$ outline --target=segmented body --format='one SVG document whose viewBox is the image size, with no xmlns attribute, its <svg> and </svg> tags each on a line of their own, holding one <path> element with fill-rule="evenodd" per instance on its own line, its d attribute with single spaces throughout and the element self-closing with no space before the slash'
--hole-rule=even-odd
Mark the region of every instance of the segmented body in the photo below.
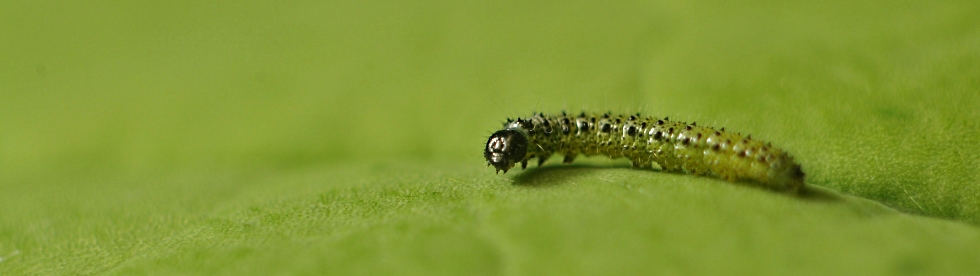
<svg viewBox="0 0 980 276">
<path fill-rule="evenodd" d="M 540 165 L 554 154 L 563 154 L 565 163 L 571 163 L 577 155 L 603 155 L 613 158 L 628 158 L 634 167 L 649 168 L 655 162 L 663 171 L 682 171 L 697 175 L 713 175 L 729 181 L 748 180 L 760 183 L 770 188 L 794 192 L 803 187 L 804 175 L 800 167 L 787 152 L 763 142 L 741 134 L 687 123 L 634 115 L 590 114 L 568 115 L 563 113 L 558 115 L 535 114 L 529 118 L 506 121 L 502 132 L 523 133 L 527 141 L 526 152 L 522 158 L 514 158 L 509 162 L 491 161 L 490 152 L 494 139 L 488 140 L 487 160 L 492 164 L 505 171 L 519 162 L 524 168 L 530 159 L 537 157 Z"/>
</svg>

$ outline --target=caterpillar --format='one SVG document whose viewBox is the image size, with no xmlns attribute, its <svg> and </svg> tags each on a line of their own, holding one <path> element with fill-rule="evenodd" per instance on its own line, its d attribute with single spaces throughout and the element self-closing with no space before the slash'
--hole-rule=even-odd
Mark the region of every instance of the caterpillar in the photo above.
<svg viewBox="0 0 980 276">
<path fill-rule="evenodd" d="M 488 139 L 483 153 L 488 165 L 505 173 L 519 162 L 524 169 L 530 159 L 537 158 L 539 168 L 552 154 L 564 155 L 563 163 L 571 163 L 579 155 L 604 155 L 610 158 L 628 158 L 634 168 L 651 168 L 654 162 L 665 172 L 686 172 L 694 175 L 713 176 L 732 182 L 747 180 L 771 189 L 795 193 L 803 188 L 805 175 L 801 168 L 787 152 L 762 141 L 736 133 L 690 123 L 680 122 L 637 115 L 589 114 L 583 112 L 576 116 L 563 113 L 555 115 L 535 113 L 529 118 L 507 119 L 502 129 L 493 133 Z"/>
</svg>

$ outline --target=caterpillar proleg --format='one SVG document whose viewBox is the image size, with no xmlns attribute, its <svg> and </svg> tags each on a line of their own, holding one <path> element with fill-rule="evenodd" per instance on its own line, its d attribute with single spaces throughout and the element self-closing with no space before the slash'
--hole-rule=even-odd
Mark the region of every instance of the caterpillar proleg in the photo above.
<svg viewBox="0 0 980 276">
<path fill-rule="evenodd" d="M 508 119 L 501 130 L 497 131 L 490 136 L 484 150 L 487 165 L 505 173 L 519 163 L 525 169 L 530 159 L 537 158 L 539 167 L 553 154 L 564 155 L 563 163 L 571 163 L 579 155 L 603 155 L 613 158 L 628 158 L 633 167 L 650 168 L 654 162 L 664 171 L 681 171 L 696 175 L 711 175 L 729 181 L 750 180 L 772 189 L 790 192 L 796 192 L 803 188 L 805 176 L 801 168 L 788 153 L 767 143 L 736 133 L 688 123 L 635 115 L 589 114 L 583 112 L 576 116 L 563 113 L 555 115 L 537 113 L 528 118 Z"/>
</svg>

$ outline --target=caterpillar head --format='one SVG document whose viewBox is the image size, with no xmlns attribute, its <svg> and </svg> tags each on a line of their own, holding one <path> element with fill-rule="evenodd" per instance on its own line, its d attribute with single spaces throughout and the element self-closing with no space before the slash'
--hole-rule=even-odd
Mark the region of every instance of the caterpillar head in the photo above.
<svg viewBox="0 0 980 276">
<path fill-rule="evenodd" d="M 512 129 L 504 129 L 494 133 L 489 137 L 484 154 L 488 164 L 494 166 L 499 173 L 502 169 L 505 173 L 517 163 L 524 159 L 528 148 L 528 140 L 522 132 Z"/>
</svg>

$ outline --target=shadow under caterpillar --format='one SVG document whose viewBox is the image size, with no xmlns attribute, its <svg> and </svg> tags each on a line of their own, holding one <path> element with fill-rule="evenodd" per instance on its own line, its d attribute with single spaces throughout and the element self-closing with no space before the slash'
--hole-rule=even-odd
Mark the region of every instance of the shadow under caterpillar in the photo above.
<svg viewBox="0 0 980 276">
<path fill-rule="evenodd" d="M 563 163 L 571 163 L 580 154 L 588 156 L 603 155 L 613 159 L 623 157 L 630 160 L 633 167 L 650 168 L 654 162 L 664 171 L 682 171 L 697 175 L 711 175 L 730 181 L 748 180 L 772 189 L 795 193 L 803 188 L 805 175 L 800 167 L 788 153 L 767 143 L 733 132 L 685 123 L 636 115 L 590 114 L 583 112 L 577 116 L 562 113 L 556 115 L 534 114 L 529 118 L 507 119 L 503 128 L 490 136 L 484 149 L 487 165 L 505 173 L 519 162 L 524 169 L 530 159 L 537 158 L 539 167 L 554 154 L 564 155 Z"/>
</svg>

